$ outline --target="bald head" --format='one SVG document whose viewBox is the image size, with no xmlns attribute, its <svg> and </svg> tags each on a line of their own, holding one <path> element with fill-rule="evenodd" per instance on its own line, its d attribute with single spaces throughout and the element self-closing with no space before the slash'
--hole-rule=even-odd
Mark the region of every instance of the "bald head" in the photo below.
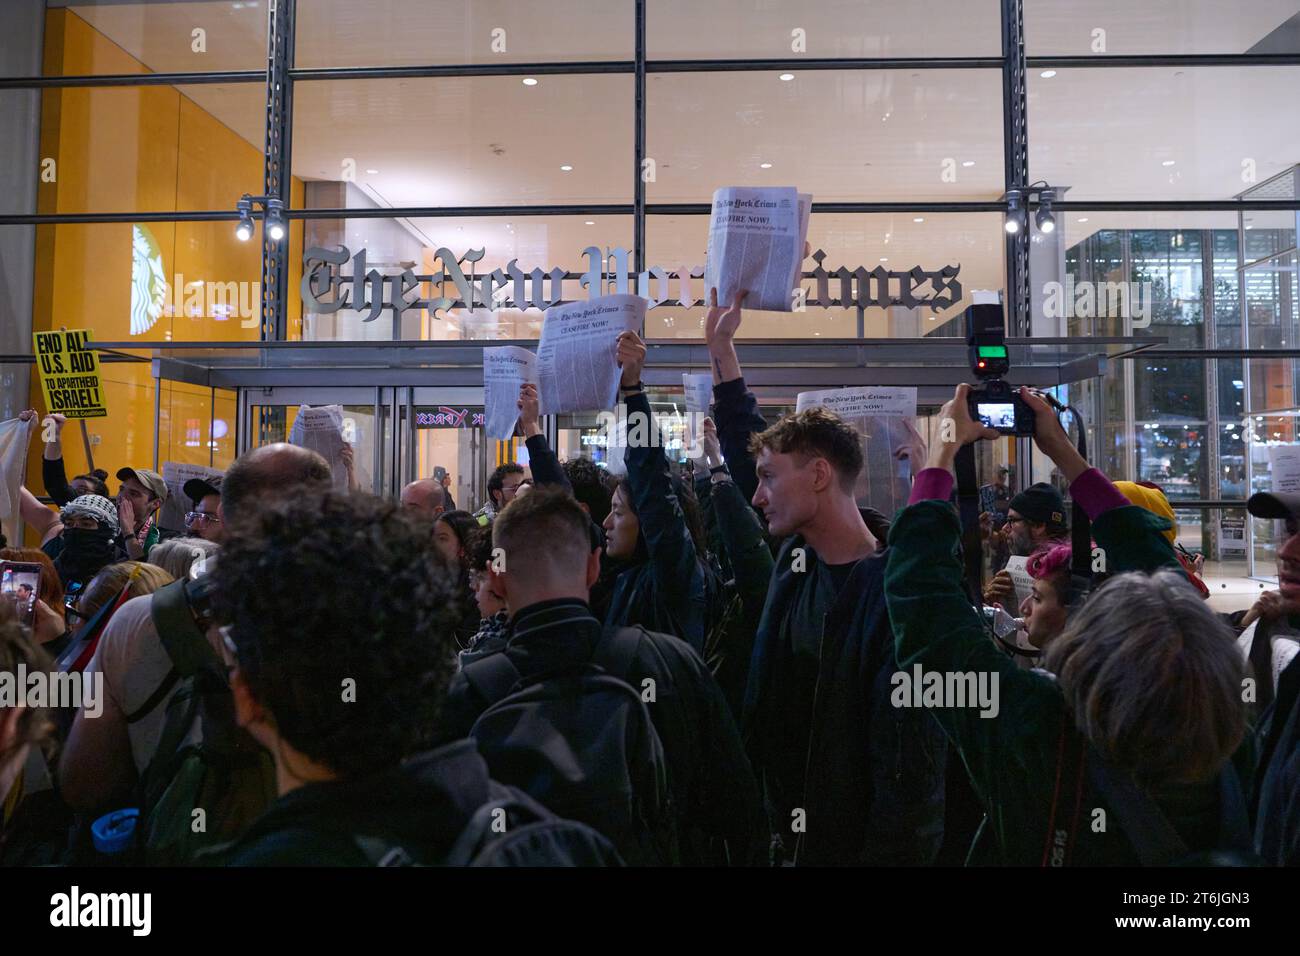
<svg viewBox="0 0 1300 956">
<path fill-rule="evenodd" d="M 222 485 L 222 515 L 227 524 L 240 520 L 248 513 L 256 510 L 258 501 L 272 495 L 321 493 L 330 490 L 334 481 L 331 470 L 325 459 L 314 451 L 286 443 L 276 443 L 254 449 L 237 459 L 227 472 Z"/>
<path fill-rule="evenodd" d="M 422 479 L 410 483 L 402 489 L 400 499 L 402 506 L 434 518 L 445 511 L 445 492 L 441 483 L 433 479 Z"/>
</svg>

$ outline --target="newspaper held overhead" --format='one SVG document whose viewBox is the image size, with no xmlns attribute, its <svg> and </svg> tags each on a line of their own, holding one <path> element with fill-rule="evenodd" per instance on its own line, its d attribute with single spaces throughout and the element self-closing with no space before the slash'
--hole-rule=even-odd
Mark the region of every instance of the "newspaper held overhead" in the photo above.
<svg viewBox="0 0 1300 956">
<path fill-rule="evenodd" d="M 799 286 L 812 198 L 791 187 L 760 188 L 726 187 L 714 192 L 710 221 L 705 280 L 706 291 L 716 290 L 718 305 L 729 306 L 740 290 L 748 290 L 743 306 L 753 309 L 788 312 L 794 309 L 795 289 Z"/>
<path fill-rule="evenodd" d="M 521 384 L 525 383 L 538 384 L 537 356 L 529 350 L 514 346 L 484 347 L 483 354 L 485 420 L 487 435 L 502 442 L 512 438 L 519 415 L 518 403 Z"/>
<path fill-rule="evenodd" d="M 1270 462 L 1271 490 L 1276 493 L 1289 493 L 1300 492 L 1300 444 L 1268 445 L 1268 451 Z"/>
<path fill-rule="evenodd" d="M 289 432 L 289 443 L 315 451 L 327 461 L 331 469 L 335 490 L 348 491 L 347 471 L 343 462 L 344 434 L 344 416 L 342 405 L 331 405 L 315 407 L 302 405 Z"/>
<path fill-rule="evenodd" d="M 870 507 L 888 516 L 907 504 L 910 493 L 910 465 L 896 456 L 900 449 L 909 448 L 914 440 L 917 393 L 916 387 L 873 387 L 868 386 L 798 393 L 796 412 L 815 406 L 823 406 L 854 426 L 862 437 L 865 465 L 854 489 L 859 505 Z"/>
<path fill-rule="evenodd" d="M 167 461 L 162 463 L 161 475 L 169 491 L 168 498 L 160 510 L 158 523 L 163 530 L 185 532 L 184 515 L 199 503 L 193 502 L 184 494 L 183 487 L 186 482 L 194 478 L 211 479 L 223 476 L 222 470 L 196 464 Z"/>
<path fill-rule="evenodd" d="M 621 374 L 617 364 L 617 339 L 624 330 L 639 331 L 644 323 L 647 300 L 638 295 L 607 295 L 546 310 L 537 356 L 540 413 L 547 414 L 580 411 L 607 411 L 615 406 Z"/>
<path fill-rule="evenodd" d="M 687 412 L 694 415 L 709 415 L 713 385 L 711 373 L 683 373 L 682 377 L 683 381 L 684 399 Z"/>
</svg>

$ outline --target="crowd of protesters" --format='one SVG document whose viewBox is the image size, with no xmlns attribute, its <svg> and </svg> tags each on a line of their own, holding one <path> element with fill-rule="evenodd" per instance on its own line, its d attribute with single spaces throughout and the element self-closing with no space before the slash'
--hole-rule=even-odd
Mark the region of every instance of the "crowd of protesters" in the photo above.
<svg viewBox="0 0 1300 956">
<path fill-rule="evenodd" d="M 29 624 L 0 604 L 0 669 L 72 673 L 104 688 L 101 701 L 0 706 L 0 860 L 6 864 L 391 865 L 909 865 L 1300 864 L 1300 494 L 1255 494 L 1250 513 L 1279 521 L 1278 589 L 1234 616 L 1210 610 L 1198 562 L 1178 550 L 1173 508 L 1158 487 L 1109 480 L 1077 453 L 1048 403 L 1029 389 L 1019 393 L 1035 414 L 1035 442 L 1090 523 L 1089 556 L 1104 555 L 1102 570 L 1081 577 L 1065 498 L 1053 483 L 1013 491 L 1002 468 L 978 494 L 991 573 L 980 594 L 967 586 L 953 472 L 959 448 L 1001 436 L 969 417 L 964 384 L 942 411 L 954 439 L 914 452 L 911 501 L 892 517 L 859 507 L 853 490 L 864 465 L 861 435 L 821 407 L 765 421 L 733 346 L 743 318 L 738 302 L 710 308 L 705 324 L 715 399 L 694 467 L 679 468 L 653 440 L 629 448 L 617 479 L 585 458 L 561 462 L 542 434 L 535 386 L 520 389 L 519 424 L 530 464 L 497 467 L 481 510 L 457 510 L 445 469 L 403 488 L 398 501 L 334 487 L 328 463 L 308 449 L 277 443 L 241 455 L 221 478 L 186 482 L 185 537 L 163 536 L 158 520 L 169 487 L 149 468 L 96 472 L 66 479 L 58 415 L 43 454 L 43 489 L 56 511 L 24 489 L 22 516 L 40 547 L 3 550 L 1 558 L 43 568 Z M 651 417 L 641 377 L 647 346 L 630 331 L 619 339 L 620 404 Z M 1024 639 L 1017 650 L 990 628 L 991 608 L 1016 618 Z M 1033 589 L 1020 592 L 1006 562 L 1022 558 Z"/>
</svg>

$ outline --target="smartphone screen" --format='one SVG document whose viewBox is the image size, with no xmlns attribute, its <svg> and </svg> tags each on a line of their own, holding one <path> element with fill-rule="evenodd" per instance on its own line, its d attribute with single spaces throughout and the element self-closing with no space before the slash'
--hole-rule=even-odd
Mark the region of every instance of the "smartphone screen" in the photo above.
<svg viewBox="0 0 1300 956">
<path fill-rule="evenodd" d="M 13 604 L 20 622 L 30 628 L 34 626 L 35 614 L 35 604 L 39 596 L 42 566 L 35 563 L 11 562 L 0 562 L 0 598 Z"/>
</svg>

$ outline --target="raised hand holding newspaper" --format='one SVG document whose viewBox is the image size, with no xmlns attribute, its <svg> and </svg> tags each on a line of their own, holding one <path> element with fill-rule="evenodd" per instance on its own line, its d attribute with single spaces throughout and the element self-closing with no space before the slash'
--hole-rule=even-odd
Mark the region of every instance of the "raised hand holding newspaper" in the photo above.
<svg viewBox="0 0 1300 956">
<path fill-rule="evenodd" d="M 743 307 L 769 311 L 793 312 L 804 254 L 812 197 L 791 187 L 752 188 L 748 187 L 726 187 L 715 191 L 711 213 L 705 276 L 705 290 L 717 290 L 717 302 L 732 303 L 739 291 L 748 290 Z"/>
<path fill-rule="evenodd" d="M 639 331 L 646 317 L 646 299 L 636 295 L 611 295 L 554 307 L 546 310 L 537 356 L 540 414 L 553 414 L 573 411 L 610 410 L 617 401 L 620 373 L 616 360 L 618 336 L 625 331 Z"/>
<path fill-rule="evenodd" d="M 521 385 L 525 383 L 538 384 L 538 357 L 526 349 L 514 346 L 484 347 L 483 353 L 485 424 L 488 436 L 504 442 L 513 436 L 518 417 L 518 403 Z"/>
<path fill-rule="evenodd" d="M 910 492 L 910 463 L 896 459 L 894 450 L 912 445 L 914 437 L 907 424 L 916 416 L 917 389 L 913 387 L 883 387 L 864 386 L 798 393 L 796 409 L 798 413 L 814 406 L 821 406 L 853 425 L 863 438 L 864 467 L 855 487 L 855 496 L 860 503 L 890 516 L 907 503 Z"/>
</svg>

